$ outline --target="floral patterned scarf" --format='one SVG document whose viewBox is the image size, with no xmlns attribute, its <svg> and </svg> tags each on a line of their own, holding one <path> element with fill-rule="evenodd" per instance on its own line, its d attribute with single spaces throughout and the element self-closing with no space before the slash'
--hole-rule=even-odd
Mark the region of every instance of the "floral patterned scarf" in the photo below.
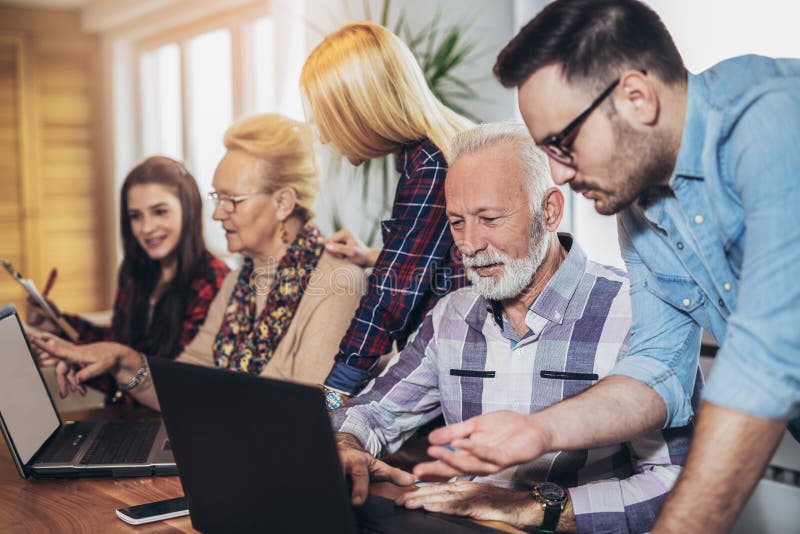
<svg viewBox="0 0 800 534">
<path fill-rule="evenodd" d="M 246 372 L 257 376 L 269 361 L 289 327 L 313 270 L 316 266 L 324 248 L 322 235 L 315 226 L 308 224 L 302 228 L 284 256 L 279 261 L 273 279 L 264 281 L 265 274 L 258 269 L 254 270 L 252 261 L 248 258 L 243 265 L 224 315 L 222 325 L 213 346 L 213 357 L 217 367 Z M 265 306 L 260 316 L 256 318 L 256 294 L 260 291 L 269 291 Z"/>
</svg>

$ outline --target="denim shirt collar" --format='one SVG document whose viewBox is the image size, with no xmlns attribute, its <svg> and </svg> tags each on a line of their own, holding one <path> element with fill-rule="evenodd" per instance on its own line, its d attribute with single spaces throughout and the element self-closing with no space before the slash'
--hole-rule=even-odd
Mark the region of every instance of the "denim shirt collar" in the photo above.
<svg viewBox="0 0 800 534">
<path fill-rule="evenodd" d="M 707 133 L 707 96 L 708 88 L 702 76 L 688 73 L 686 105 L 686 112 L 680 146 L 674 170 L 669 184 L 674 190 L 676 181 L 682 178 L 690 178 L 703 179 L 703 151 L 697 148 L 704 146 Z"/>
<path fill-rule="evenodd" d="M 567 233 L 559 233 L 558 238 L 560 243 L 568 252 L 566 259 L 550 279 L 543 290 L 529 307 L 529 310 L 555 324 L 562 324 L 565 318 L 568 306 L 586 270 L 587 260 L 586 254 L 571 235 Z M 466 321 L 474 329 L 481 331 L 487 313 L 491 313 L 496 324 L 503 330 L 503 323 L 502 304 L 497 301 L 490 301 L 480 296 L 471 312 L 467 314 Z M 482 309 L 485 313 L 475 313 Z"/>
<path fill-rule="evenodd" d="M 673 192 L 682 186 L 685 180 L 704 180 L 703 163 L 703 151 L 697 148 L 704 146 L 707 133 L 708 88 L 703 76 L 687 73 L 687 89 L 685 117 L 680 145 L 674 169 L 668 186 L 659 186 L 651 187 L 640 196 L 637 203 L 647 219 L 663 229 L 665 216 L 663 198 L 673 196 Z"/>
</svg>

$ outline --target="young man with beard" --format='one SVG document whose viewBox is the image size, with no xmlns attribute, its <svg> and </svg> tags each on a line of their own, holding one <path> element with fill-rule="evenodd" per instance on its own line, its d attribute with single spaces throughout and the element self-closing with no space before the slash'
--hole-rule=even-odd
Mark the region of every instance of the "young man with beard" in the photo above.
<svg viewBox="0 0 800 534">
<path fill-rule="evenodd" d="M 528 418 L 509 413 L 491 414 L 430 435 L 434 444 L 453 443 L 459 453 L 435 447 L 430 452 L 442 462 L 417 466 L 418 476 L 448 476 L 462 472 L 489 473 L 554 450 L 618 441 L 653 428 L 684 425 L 696 415 L 690 402 L 698 358 L 701 326 L 720 342 L 688 462 L 653 532 L 727 532 L 765 468 L 788 422 L 800 409 L 800 285 L 800 61 L 748 56 L 727 60 L 698 75 L 688 73 L 665 26 L 651 9 L 636 0 L 559 0 L 549 5 L 501 51 L 494 71 L 505 86 L 517 87 L 521 112 L 532 136 L 548 153 L 554 180 L 590 197 L 601 214 L 617 214 L 620 245 L 629 272 L 634 316 L 630 353 L 607 378 L 581 396 Z"/>
<path fill-rule="evenodd" d="M 562 216 L 563 197 L 559 189 L 551 186 L 546 156 L 536 148 L 524 126 L 510 123 L 488 124 L 458 135 L 445 183 L 446 210 L 453 236 L 472 285 L 443 297 L 426 318 L 407 346 L 365 390 L 332 416 L 342 464 L 353 479 L 353 504 L 363 503 L 370 479 L 386 479 L 409 486 L 415 478 L 376 459 L 393 452 L 418 428 L 442 413 L 449 424 L 492 410 L 510 410 L 527 416 L 587 389 L 627 355 L 631 317 L 627 278 L 618 270 L 591 262 L 571 236 L 555 234 Z M 539 528 L 545 531 L 601 530 L 619 532 L 648 531 L 681 466 L 693 428 L 689 425 L 680 429 L 658 430 L 628 440 L 590 449 L 559 451 L 492 476 L 424 487 L 404 494 L 397 502 L 408 507 L 506 522 L 521 528 Z"/>
</svg>

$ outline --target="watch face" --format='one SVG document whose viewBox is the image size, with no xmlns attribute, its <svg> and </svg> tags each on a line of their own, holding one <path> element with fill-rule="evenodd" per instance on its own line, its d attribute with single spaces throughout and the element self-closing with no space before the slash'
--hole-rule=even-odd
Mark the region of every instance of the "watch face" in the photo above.
<svg viewBox="0 0 800 534">
<path fill-rule="evenodd" d="M 565 496 L 565 492 L 561 487 L 556 484 L 548 482 L 538 483 L 536 487 L 539 493 L 543 498 L 549 501 L 554 501 L 559 502 L 563 500 Z"/>
<path fill-rule="evenodd" d="M 341 395 L 333 391 L 328 391 L 325 395 L 325 404 L 327 409 L 331 411 L 338 409 L 343 405 Z"/>
</svg>

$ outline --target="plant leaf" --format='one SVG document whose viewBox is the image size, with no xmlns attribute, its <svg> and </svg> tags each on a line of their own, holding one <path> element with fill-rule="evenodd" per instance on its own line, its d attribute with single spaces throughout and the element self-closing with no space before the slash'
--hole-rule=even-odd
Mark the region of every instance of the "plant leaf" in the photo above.
<svg viewBox="0 0 800 534">
<path fill-rule="evenodd" d="M 369 0 L 364 0 L 362 1 L 364 13 L 366 20 L 374 20 L 371 13 L 371 8 Z"/>
<path fill-rule="evenodd" d="M 391 2 L 391 0 L 384 0 L 380 20 L 380 24 L 384 26 L 384 27 L 388 27 L 388 20 Z"/>
</svg>

